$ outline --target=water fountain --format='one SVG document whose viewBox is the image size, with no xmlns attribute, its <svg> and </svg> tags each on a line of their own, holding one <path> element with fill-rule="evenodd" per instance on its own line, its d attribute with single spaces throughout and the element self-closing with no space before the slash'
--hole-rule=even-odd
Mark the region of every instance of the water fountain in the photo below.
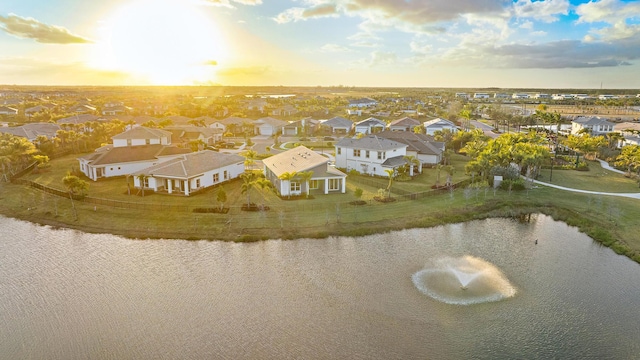
<svg viewBox="0 0 640 360">
<path fill-rule="evenodd" d="M 459 258 L 446 257 L 437 259 L 423 269 L 413 274 L 412 279 L 415 286 L 423 293 L 435 299 L 449 304 L 466 305 L 503 300 L 515 295 L 516 290 L 498 268 L 492 264 L 482 259 L 467 255 Z"/>
</svg>

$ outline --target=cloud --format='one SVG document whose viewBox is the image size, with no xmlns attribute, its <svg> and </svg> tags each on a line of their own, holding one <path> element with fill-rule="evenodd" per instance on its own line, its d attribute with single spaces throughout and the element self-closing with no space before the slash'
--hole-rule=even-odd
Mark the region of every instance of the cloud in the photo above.
<svg viewBox="0 0 640 360">
<path fill-rule="evenodd" d="M 351 50 L 348 48 L 340 45 L 334 44 L 326 44 L 320 48 L 321 52 L 335 53 L 336 52 L 348 52 Z"/>
<path fill-rule="evenodd" d="M 597 42 L 589 43 L 576 40 L 563 40 L 539 44 L 510 44 L 498 46 L 478 46 L 474 48 L 461 50 L 458 55 L 467 54 L 467 59 L 476 61 L 480 66 L 489 67 L 500 67 L 525 69 L 529 68 L 546 69 L 611 67 L 630 65 L 630 61 L 640 58 L 640 44 L 622 43 L 611 43 Z"/>
<path fill-rule="evenodd" d="M 634 2 L 625 2 L 618 0 L 604 0 L 598 1 L 594 0 L 577 6 L 575 12 L 579 16 L 578 23 L 583 23 L 606 22 L 612 24 L 617 23 L 624 19 L 638 18 L 640 11 L 640 3 L 636 1 Z"/>
<path fill-rule="evenodd" d="M 211 66 L 217 66 L 218 64 L 219 63 L 215 60 L 209 60 L 204 62 L 204 65 Z"/>
<path fill-rule="evenodd" d="M 10 14 L 6 17 L 0 15 L 0 29 L 18 38 L 33 39 L 37 42 L 51 44 L 92 43 L 92 41 L 86 38 L 73 34 L 68 30 L 62 27 L 58 26 L 44 24 L 33 18 L 25 18 L 14 14 Z"/>
<path fill-rule="evenodd" d="M 387 0 L 314 0 L 309 8 L 296 7 L 288 9 L 278 15 L 275 19 L 278 23 L 303 20 L 319 17 L 335 16 L 342 14 L 349 16 L 357 16 L 372 24 L 398 28 L 404 31 L 433 33 L 441 30 L 441 26 L 435 26 L 441 22 L 454 21 L 467 14 L 484 15 L 493 15 L 502 13 L 510 1 L 504 0 L 417 0 L 409 1 Z"/>
<path fill-rule="evenodd" d="M 570 4 L 568 0 L 546 0 L 542 1 L 524 0 L 517 0 L 513 6 L 516 16 L 520 18 L 530 18 L 548 23 L 553 22 L 558 20 L 560 15 L 568 15 Z"/>
<path fill-rule="evenodd" d="M 338 16 L 338 11 L 336 5 L 332 4 L 320 4 L 320 5 L 308 8 L 303 8 L 297 7 L 288 9 L 278 15 L 273 19 L 280 24 L 305 20 L 312 18 L 327 17 Z"/>
<path fill-rule="evenodd" d="M 217 6 L 222 6 L 232 8 L 234 8 L 233 3 L 235 3 L 243 5 L 248 5 L 253 6 L 262 4 L 262 0 L 205 0 L 206 4 Z"/>
</svg>

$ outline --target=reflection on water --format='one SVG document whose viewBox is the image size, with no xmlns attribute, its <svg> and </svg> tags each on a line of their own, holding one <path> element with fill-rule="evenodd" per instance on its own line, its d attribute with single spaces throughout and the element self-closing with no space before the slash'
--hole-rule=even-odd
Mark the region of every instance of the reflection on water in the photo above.
<svg viewBox="0 0 640 360">
<path fill-rule="evenodd" d="M 416 229 L 357 238 L 330 238 L 322 240 L 268 241 L 246 244 L 198 241 L 133 241 L 109 235 L 85 234 L 68 230 L 56 230 L 0 217 L 0 333 L 0 354 L 6 359 L 27 358 L 77 359 L 96 358 L 252 358 L 269 359 L 354 358 L 379 359 L 540 358 L 635 358 L 640 352 L 640 266 L 602 247 L 574 229 L 540 215 L 527 224 L 498 219 L 457 224 L 430 229 Z M 412 275 L 436 265 L 441 258 L 458 259 L 467 256 L 481 260 L 500 270 L 517 292 L 515 296 L 503 301 L 461 306 L 446 304 L 424 295 L 412 282 Z M 469 292 L 481 275 L 472 279 L 461 274 Z M 462 271 L 471 274 L 476 263 L 470 261 Z"/>
</svg>

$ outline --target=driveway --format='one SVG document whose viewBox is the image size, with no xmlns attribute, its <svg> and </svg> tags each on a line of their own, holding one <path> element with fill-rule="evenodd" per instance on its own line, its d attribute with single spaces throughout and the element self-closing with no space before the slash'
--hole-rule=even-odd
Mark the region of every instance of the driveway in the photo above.
<svg viewBox="0 0 640 360">
<path fill-rule="evenodd" d="M 495 129 L 493 127 L 482 122 L 474 120 L 472 120 L 471 123 L 474 127 L 482 130 L 484 134 L 492 138 L 497 138 L 500 134 L 495 133 L 491 130 Z"/>
</svg>

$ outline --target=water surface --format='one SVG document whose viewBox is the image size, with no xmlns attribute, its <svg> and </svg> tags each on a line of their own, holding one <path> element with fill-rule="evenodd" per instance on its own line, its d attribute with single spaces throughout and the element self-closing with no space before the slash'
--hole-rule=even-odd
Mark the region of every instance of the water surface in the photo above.
<svg viewBox="0 0 640 360">
<path fill-rule="evenodd" d="M 354 238 L 303 239 L 292 241 L 275 240 L 245 244 L 202 241 L 162 240 L 130 240 L 111 235 L 86 234 L 70 230 L 58 230 L 0 217 L 0 357 L 8 359 L 201 358 L 232 359 L 395 359 L 526 358 L 635 359 L 640 352 L 640 265 L 599 245 L 575 229 L 542 215 L 527 223 L 495 219 Z M 411 276 L 438 258 L 467 255 L 486 260 L 500 269 L 518 291 L 515 296 L 502 301 L 465 306 L 445 304 L 426 296 L 414 286 Z"/>
</svg>

